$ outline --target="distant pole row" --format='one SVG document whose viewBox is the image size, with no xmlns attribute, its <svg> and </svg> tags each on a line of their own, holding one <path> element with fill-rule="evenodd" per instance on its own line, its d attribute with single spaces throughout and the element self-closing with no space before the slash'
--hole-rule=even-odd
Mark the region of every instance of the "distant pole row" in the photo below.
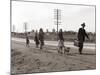
<svg viewBox="0 0 100 75">
<path fill-rule="evenodd" d="M 57 25 L 57 41 L 58 39 L 58 32 L 59 26 L 61 23 L 61 10 L 59 9 L 54 9 L 54 24 Z M 27 35 L 27 21 L 26 23 L 25 21 L 23 26 L 25 27 L 23 27 L 24 29 L 25 34 Z M 13 25 L 13 32 L 15 32 L 15 25 Z"/>
</svg>

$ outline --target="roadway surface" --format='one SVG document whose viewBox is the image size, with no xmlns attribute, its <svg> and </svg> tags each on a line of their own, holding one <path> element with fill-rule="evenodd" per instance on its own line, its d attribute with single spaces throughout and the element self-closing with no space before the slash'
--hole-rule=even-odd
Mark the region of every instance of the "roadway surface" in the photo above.
<svg viewBox="0 0 100 75">
<path fill-rule="evenodd" d="M 96 50 L 96 45 L 93 43 L 84 43 L 84 49 L 95 50 Z M 45 43 L 45 45 L 58 46 L 58 42 L 56 41 L 44 41 Z M 64 43 L 66 47 L 77 48 L 76 45 L 75 47 L 73 42 L 64 42 Z M 21 38 L 11 38 L 12 41 L 22 42 L 25 43 L 27 41 L 25 39 Z M 29 40 L 31 41 L 29 42 L 34 44 L 35 43 L 34 40 Z"/>
</svg>

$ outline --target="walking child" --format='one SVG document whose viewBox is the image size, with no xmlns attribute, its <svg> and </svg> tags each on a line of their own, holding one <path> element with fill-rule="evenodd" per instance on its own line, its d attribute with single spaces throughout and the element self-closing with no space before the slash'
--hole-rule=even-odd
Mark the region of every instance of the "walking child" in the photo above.
<svg viewBox="0 0 100 75">
<path fill-rule="evenodd" d="M 29 47 L 29 42 L 30 44 L 29 38 L 30 37 L 26 36 L 26 47 Z"/>
<path fill-rule="evenodd" d="M 39 39 L 38 32 L 36 31 L 34 40 L 36 45 L 36 48 L 38 48 L 39 43 Z"/>
</svg>

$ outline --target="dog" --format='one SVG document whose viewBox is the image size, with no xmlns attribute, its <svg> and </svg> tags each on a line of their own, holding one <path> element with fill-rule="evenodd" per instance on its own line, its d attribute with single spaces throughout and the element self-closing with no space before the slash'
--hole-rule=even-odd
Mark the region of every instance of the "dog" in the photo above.
<svg viewBox="0 0 100 75">
<path fill-rule="evenodd" d="M 68 54 L 70 51 L 70 47 L 65 47 L 65 45 L 62 49 L 61 51 L 59 47 L 58 49 L 58 53 L 63 54 Z"/>
<path fill-rule="evenodd" d="M 70 51 L 70 47 L 65 47 L 64 50 L 64 54 L 68 54 Z"/>
</svg>

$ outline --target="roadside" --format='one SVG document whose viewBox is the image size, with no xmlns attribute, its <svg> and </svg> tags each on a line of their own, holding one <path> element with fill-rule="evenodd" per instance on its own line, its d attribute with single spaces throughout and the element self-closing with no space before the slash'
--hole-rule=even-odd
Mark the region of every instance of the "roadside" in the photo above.
<svg viewBox="0 0 100 75">
<path fill-rule="evenodd" d="M 48 45 L 43 48 L 43 50 L 38 49 L 40 48 L 35 48 L 35 45 L 32 43 L 31 43 L 29 48 L 27 47 L 25 47 L 25 43 L 24 42 L 12 41 L 11 44 L 12 42 L 11 58 L 11 70 L 12 74 L 17 74 L 15 73 L 19 74 L 30 73 L 45 72 L 63 71 L 67 71 L 80 70 L 86 70 L 95 69 L 96 67 L 96 57 L 95 50 L 91 50 L 85 49 L 83 51 L 83 55 L 79 55 L 78 52 L 77 48 L 71 48 L 71 49 L 68 55 L 66 55 L 62 54 L 62 55 L 57 53 L 57 47 L 55 46 Z"/>
</svg>

